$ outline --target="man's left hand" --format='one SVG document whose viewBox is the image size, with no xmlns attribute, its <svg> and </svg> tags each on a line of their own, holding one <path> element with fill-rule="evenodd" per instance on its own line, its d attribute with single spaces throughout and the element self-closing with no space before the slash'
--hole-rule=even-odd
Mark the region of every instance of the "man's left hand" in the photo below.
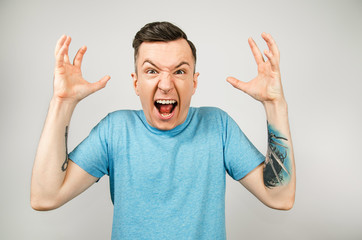
<svg viewBox="0 0 362 240">
<path fill-rule="evenodd" d="M 266 62 L 261 52 L 252 38 L 249 38 L 248 40 L 250 47 L 255 59 L 258 69 L 258 74 L 255 78 L 248 82 L 244 82 L 237 79 L 233 77 L 228 77 L 227 80 L 232 86 L 241 90 L 249 95 L 255 99 L 263 103 L 270 102 L 277 102 L 284 99 L 283 91 L 282 88 L 280 71 L 279 67 L 280 55 L 278 48 L 274 40 L 270 34 L 262 33 L 262 37 L 266 42 L 268 46 L 269 50 L 265 50 L 264 54 L 267 58 Z"/>
</svg>

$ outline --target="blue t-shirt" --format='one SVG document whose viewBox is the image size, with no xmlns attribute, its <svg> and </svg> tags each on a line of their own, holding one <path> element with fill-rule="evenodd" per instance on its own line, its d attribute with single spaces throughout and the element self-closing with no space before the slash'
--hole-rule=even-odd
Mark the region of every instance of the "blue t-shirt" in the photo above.
<svg viewBox="0 0 362 240">
<path fill-rule="evenodd" d="M 199 239 L 226 239 L 225 224 L 225 180 L 226 171 L 234 180 L 239 180 L 266 159 L 252 144 L 243 133 L 235 122 L 224 112 L 217 108 L 203 107 L 201 108 L 190 108 L 185 122 L 171 130 L 163 131 L 150 126 L 147 122 L 143 111 L 123 110 L 110 113 L 93 129 L 88 137 L 70 153 L 69 158 L 90 174 L 98 178 L 109 174 L 111 197 L 114 207 L 112 239 Z"/>
</svg>

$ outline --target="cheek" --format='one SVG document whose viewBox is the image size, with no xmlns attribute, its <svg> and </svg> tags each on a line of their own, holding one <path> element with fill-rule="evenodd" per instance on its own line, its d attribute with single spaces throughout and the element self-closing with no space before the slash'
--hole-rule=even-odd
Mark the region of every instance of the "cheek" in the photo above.
<svg viewBox="0 0 362 240">
<path fill-rule="evenodd" d="M 191 81 L 188 83 L 187 90 L 188 88 L 188 93 L 191 97 L 193 95 L 196 89 L 193 81 Z"/>
<path fill-rule="evenodd" d="M 182 89 L 179 93 L 181 95 L 180 98 L 182 98 L 182 103 L 183 101 L 182 105 L 189 105 L 191 100 L 191 98 L 194 92 L 194 89 L 193 84 L 188 83 L 184 85 Z"/>
<path fill-rule="evenodd" d="M 145 84 L 145 82 L 144 82 L 138 86 L 138 91 L 140 99 L 143 104 L 148 103 L 153 104 L 154 87 L 153 86 L 149 84 Z"/>
</svg>

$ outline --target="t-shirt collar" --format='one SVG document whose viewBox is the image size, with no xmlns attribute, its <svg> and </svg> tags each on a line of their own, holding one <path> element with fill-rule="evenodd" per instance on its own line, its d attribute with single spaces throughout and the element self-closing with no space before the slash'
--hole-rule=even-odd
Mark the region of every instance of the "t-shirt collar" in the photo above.
<svg viewBox="0 0 362 240">
<path fill-rule="evenodd" d="M 153 133 L 159 135 L 170 136 L 174 136 L 178 134 L 184 130 L 188 125 L 189 124 L 191 119 L 194 112 L 194 108 L 190 107 L 186 118 L 184 122 L 181 124 L 172 129 L 168 130 L 161 130 L 154 127 L 150 125 L 147 121 L 144 113 L 143 110 L 139 110 L 138 112 L 141 119 L 146 128 Z"/>
</svg>

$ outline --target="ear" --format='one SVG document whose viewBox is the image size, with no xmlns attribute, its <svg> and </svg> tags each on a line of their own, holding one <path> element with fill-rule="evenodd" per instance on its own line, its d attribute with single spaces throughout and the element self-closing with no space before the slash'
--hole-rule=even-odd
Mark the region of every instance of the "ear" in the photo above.
<svg viewBox="0 0 362 240">
<path fill-rule="evenodd" d="M 194 94 L 197 88 L 198 82 L 198 78 L 200 74 L 198 73 L 200 72 L 196 72 L 193 77 L 193 94 Z"/>
<path fill-rule="evenodd" d="M 136 73 L 131 73 L 131 76 L 133 80 L 133 84 L 136 95 L 139 96 L 138 84 L 138 80 L 137 75 Z"/>
</svg>

